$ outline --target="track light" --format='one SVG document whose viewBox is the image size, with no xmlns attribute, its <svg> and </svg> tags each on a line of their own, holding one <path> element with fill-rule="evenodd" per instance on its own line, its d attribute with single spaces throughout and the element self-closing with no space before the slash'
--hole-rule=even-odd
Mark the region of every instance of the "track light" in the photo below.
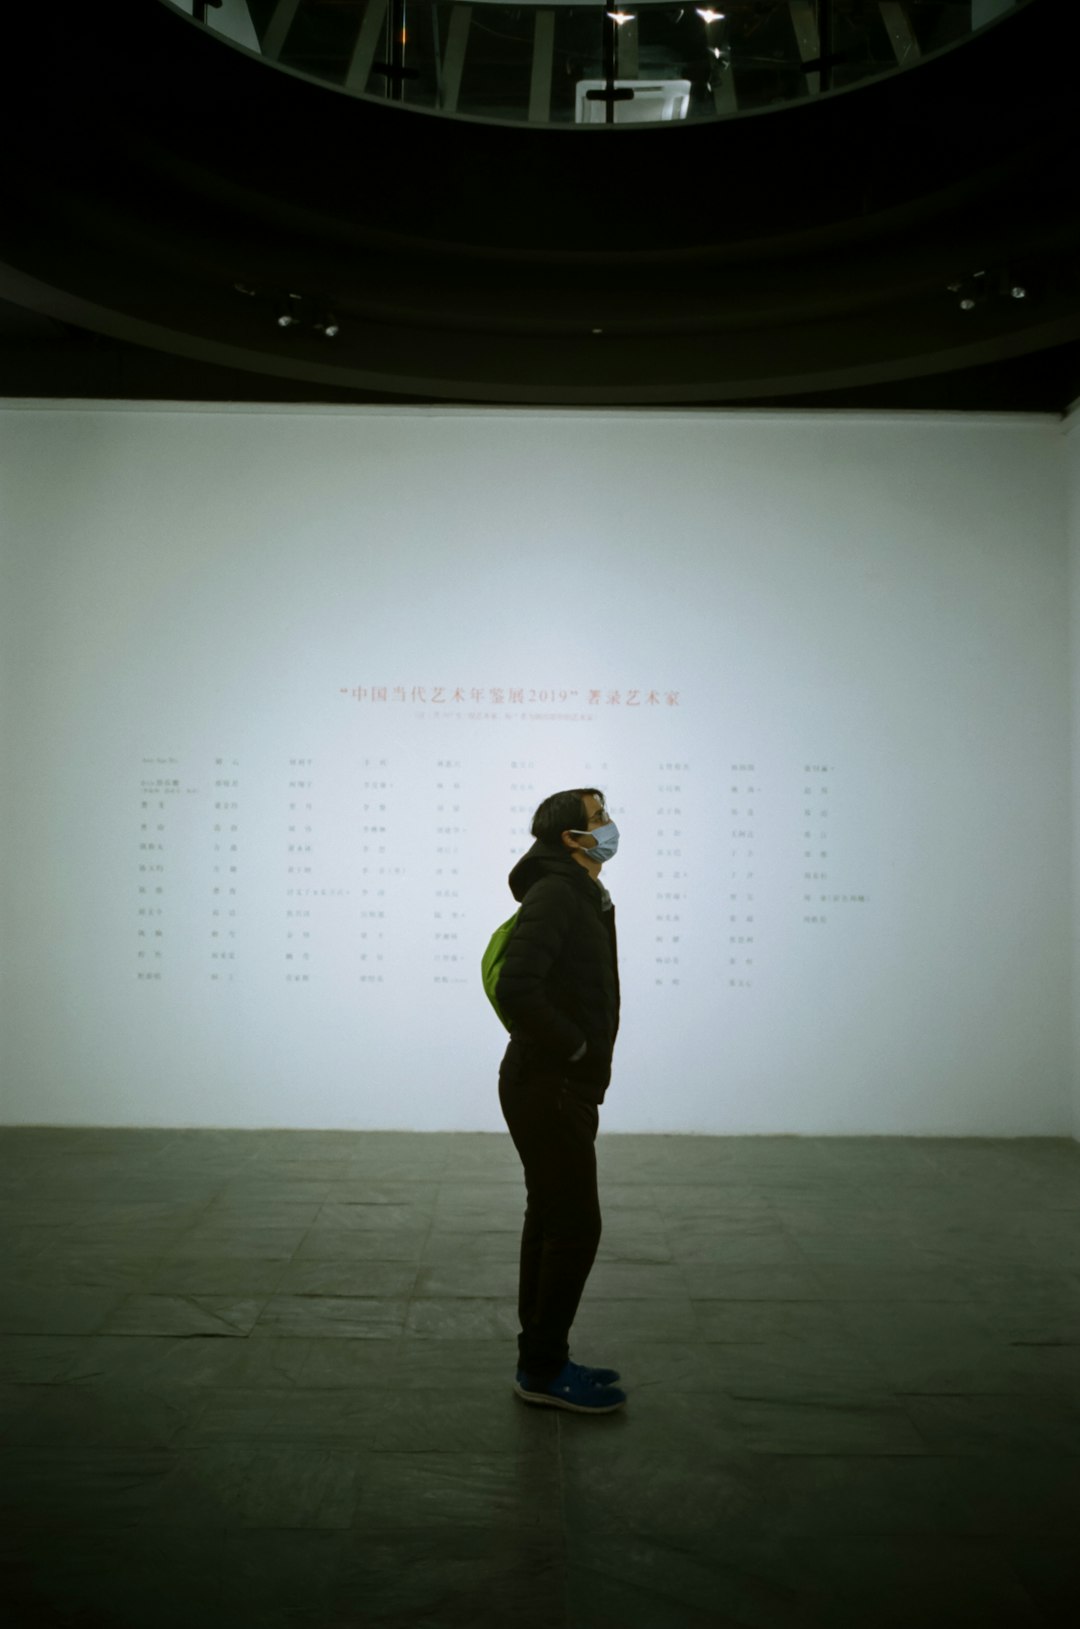
<svg viewBox="0 0 1080 1629">
<path fill-rule="evenodd" d="M 328 339 L 335 339 L 340 334 L 340 323 L 324 297 L 293 291 L 282 293 L 256 287 L 241 280 L 235 280 L 232 287 L 239 294 L 258 299 L 261 306 L 277 327 L 284 330 L 292 328 L 304 329 L 319 334 Z"/>
<path fill-rule="evenodd" d="M 1024 300 L 1030 297 L 1029 285 L 1017 277 L 1015 268 L 1000 267 L 992 269 L 981 269 L 947 285 L 948 292 L 957 296 L 959 309 L 967 313 L 980 308 L 1000 309 L 1000 301 Z"/>
<path fill-rule="evenodd" d="M 299 294 L 288 292 L 287 303 L 279 300 L 276 317 L 277 325 L 282 328 L 287 328 L 296 324 L 301 321 L 301 313 L 300 309 L 302 298 Z"/>
</svg>

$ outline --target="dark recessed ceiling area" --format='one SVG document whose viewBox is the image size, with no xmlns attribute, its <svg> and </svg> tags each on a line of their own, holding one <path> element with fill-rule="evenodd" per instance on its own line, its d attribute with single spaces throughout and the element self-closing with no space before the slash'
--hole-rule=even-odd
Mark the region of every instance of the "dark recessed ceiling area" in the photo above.
<svg viewBox="0 0 1080 1629">
<path fill-rule="evenodd" d="M 677 126 L 529 128 L 446 116 L 355 97 L 237 50 L 160 0 L 111 0 L 109 7 L 42 2 L 6 18 L 0 118 L 6 139 L 0 279 L 0 395 L 8 398 L 649 407 L 875 408 L 1063 413 L 1080 395 L 1080 124 L 1074 113 L 1080 6 L 1033 0 L 956 48 L 855 88 L 744 116 Z"/>
</svg>

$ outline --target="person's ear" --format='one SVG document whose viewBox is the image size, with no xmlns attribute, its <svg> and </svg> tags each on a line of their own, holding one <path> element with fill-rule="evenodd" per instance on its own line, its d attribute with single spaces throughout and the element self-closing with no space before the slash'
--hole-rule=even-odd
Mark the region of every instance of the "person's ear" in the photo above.
<svg viewBox="0 0 1080 1629">
<path fill-rule="evenodd" d="M 576 851 L 580 848 L 580 844 L 574 840 L 571 831 L 568 829 L 561 833 L 561 843 L 571 851 Z"/>
</svg>

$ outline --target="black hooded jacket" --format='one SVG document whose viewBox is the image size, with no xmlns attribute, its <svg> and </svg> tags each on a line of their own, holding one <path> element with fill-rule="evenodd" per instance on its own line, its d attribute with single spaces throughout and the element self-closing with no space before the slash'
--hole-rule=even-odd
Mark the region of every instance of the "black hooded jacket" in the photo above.
<svg viewBox="0 0 1080 1629">
<path fill-rule="evenodd" d="M 533 1055 L 542 1067 L 558 1071 L 572 1090 L 593 1103 L 602 1103 L 610 1078 L 613 1049 L 619 1022 L 619 988 L 614 907 L 607 891 L 562 847 L 537 840 L 511 871 L 508 885 L 521 906 L 497 983 L 496 998 L 511 1027 L 511 1041 Z M 572 1064 L 569 1059 L 586 1042 L 585 1056 Z"/>
</svg>

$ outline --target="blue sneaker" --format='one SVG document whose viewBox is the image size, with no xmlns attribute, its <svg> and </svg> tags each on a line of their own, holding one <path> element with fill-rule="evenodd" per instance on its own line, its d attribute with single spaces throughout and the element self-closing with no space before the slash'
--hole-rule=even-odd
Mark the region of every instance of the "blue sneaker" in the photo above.
<svg viewBox="0 0 1080 1629">
<path fill-rule="evenodd" d="M 620 1379 L 619 1371 L 607 1368 L 597 1368 L 572 1363 L 571 1367 L 581 1370 L 583 1374 L 590 1376 L 597 1383 L 603 1385 L 613 1384 Z M 519 1382 L 524 1381 L 526 1371 L 520 1367 L 517 1372 L 517 1378 Z"/>
<path fill-rule="evenodd" d="M 602 1368 L 592 1368 L 588 1366 L 578 1366 L 583 1368 L 585 1373 L 591 1376 L 596 1383 L 603 1385 L 608 1385 L 617 1382 L 620 1378 L 619 1372 L 612 1369 Z"/>
<path fill-rule="evenodd" d="M 568 1360 L 559 1374 L 547 1382 L 531 1380 L 522 1369 L 517 1371 L 514 1388 L 515 1393 L 527 1402 L 559 1407 L 573 1411 L 593 1413 L 610 1412 L 622 1407 L 627 1399 L 624 1392 L 609 1384 L 597 1380 L 595 1375 L 614 1373 L 614 1371 L 594 1371 Z"/>
</svg>

